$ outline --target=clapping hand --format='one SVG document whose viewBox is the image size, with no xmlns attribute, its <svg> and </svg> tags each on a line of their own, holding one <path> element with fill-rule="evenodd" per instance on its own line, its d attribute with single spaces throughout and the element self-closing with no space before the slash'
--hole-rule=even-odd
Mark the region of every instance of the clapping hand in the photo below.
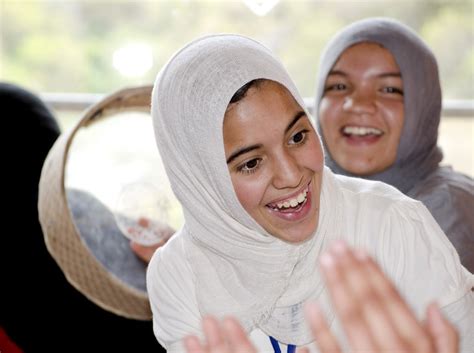
<svg viewBox="0 0 474 353">
<path fill-rule="evenodd" d="M 454 326 L 444 318 L 436 304 L 428 305 L 425 323 L 418 321 L 414 314 L 407 305 L 391 282 L 384 274 L 376 263 L 364 252 L 351 250 L 342 242 L 337 242 L 320 259 L 321 269 L 328 287 L 335 310 L 346 334 L 351 352 L 360 352 L 451 353 L 458 352 L 459 339 Z M 343 352 L 316 303 L 308 303 L 305 309 L 307 319 L 321 353 L 339 353 Z M 308 349 L 302 349 L 300 353 L 308 353 Z"/>
</svg>

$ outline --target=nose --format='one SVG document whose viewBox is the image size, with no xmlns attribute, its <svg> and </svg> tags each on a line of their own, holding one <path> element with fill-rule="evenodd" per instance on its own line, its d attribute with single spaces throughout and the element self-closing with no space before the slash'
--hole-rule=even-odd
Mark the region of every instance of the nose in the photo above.
<svg viewBox="0 0 474 353">
<path fill-rule="evenodd" d="M 376 108 L 375 101 L 375 95 L 372 93 L 364 91 L 354 91 L 351 95 L 347 96 L 344 102 L 343 107 L 345 111 L 354 113 L 359 114 L 371 114 L 375 113 Z"/>
<path fill-rule="evenodd" d="M 292 154 L 287 151 L 285 151 L 275 159 L 274 167 L 273 180 L 273 184 L 275 188 L 280 189 L 290 188 L 294 188 L 298 187 L 301 183 L 303 176 L 301 168 L 296 158 Z"/>
</svg>

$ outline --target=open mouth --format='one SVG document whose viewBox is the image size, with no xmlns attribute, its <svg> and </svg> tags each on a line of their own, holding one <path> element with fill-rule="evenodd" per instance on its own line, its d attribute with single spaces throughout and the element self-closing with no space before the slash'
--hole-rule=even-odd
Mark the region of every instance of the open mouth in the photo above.
<svg viewBox="0 0 474 353">
<path fill-rule="evenodd" d="M 384 134 L 382 130 L 372 127 L 354 126 L 348 125 L 341 128 L 341 132 L 343 136 L 350 137 L 354 137 L 358 138 L 367 137 L 378 137 L 383 135 Z"/>
<path fill-rule="evenodd" d="M 310 194 L 309 189 L 310 183 L 305 188 L 296 194 L 288 198 L 272 203 L 267 204 L 266 206 L 275 212 L 282 213 L 297 213 L 303 209 L 308 202 L 308 198 Z"/>
</svg>

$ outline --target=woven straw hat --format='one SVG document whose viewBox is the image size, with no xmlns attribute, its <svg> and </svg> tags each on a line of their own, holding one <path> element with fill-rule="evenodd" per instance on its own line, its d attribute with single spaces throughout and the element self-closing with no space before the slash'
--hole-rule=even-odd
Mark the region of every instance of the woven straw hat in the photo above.
<svg viewBox="0 0 474 353">
<path fill-rule="evenodd" d="M 149 114 L 152 86 L 145 86 L 124 89 L 108 96 L 88 109 L 78 123 L 70 130 L 60 136 L 50 151 L 43 167 L 39 187 L 39 216 L 47 248 L 71 284 L 89 299 L 102 308 L 124 317 L 141 320 L 151 320 L 151 313 L 145 283 L 146 264 L 137 258 L 130 248 L 128 242 L 114 222 L 110 212 L 90 194 L 69 190 L 65 185 L 65 173 L 72 142 L 75 138 L 78 131 L 118 112 L 136 111 Z M 132 284 L 138 279 L 139 285 Z"/>
</svg>

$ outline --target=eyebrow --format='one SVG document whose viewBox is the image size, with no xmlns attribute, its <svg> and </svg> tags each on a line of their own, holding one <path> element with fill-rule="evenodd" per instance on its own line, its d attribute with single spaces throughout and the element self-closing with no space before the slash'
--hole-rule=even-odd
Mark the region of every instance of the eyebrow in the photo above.
<svg viewBox="0 0 474 353">
<path fill-rule="evenodd" d="M 401 78 L 401 73 L 399 72 L 386 72 L 376 76 L 380 78 L 391 77 L 396 77 Z M 343 71 L 337 70 L 333 70 L 328 73 L 328 76 L 332 75 L 349 76 Z"/>
<path fill-rule="evenodd" d="M 227 164 L 231 163 L 234 160 L 239 156 L 243 154 L 247 153 L 253 150 L 261 148 L 263 146 L 260 144 L 255 144 L 257 145 L 253 145 L 241 148 L 234 152 L 227 160 Z"/>
<path fill-rule="evenodd" d="M 339 70 L 331 70 L 328 74 L 327 76 L 333 75 L 337 75 L 346 76 L 348 75 L 344 72 Z"/>
<path fill-rule="evenodd" d="M 379 77 L 383 77 L 381 78 L 388 77 L 396 77 L 401 78 L 401 73 L 399 72 L 387 72 L 389 73 L 384 73 L 378 76 Z"/>
<path fill-rule="evenodd" d="M 299 111 L 295 116 L 291 122 L 290 122 L 285 130 L 285 134 L 290 131 L 293 126 L 297 123 L 299 119 L 307 115 L 306 114 L 304 111 Z"/>
<path fill-rule="evenodd" d="M 253 145 L 241 148 L 231 154 L 227 160 L 227 164 L 231 163 L 234 160 L 241 155 L 260 148 L 262 147 L 262 144 L 257 144 Z M 296 124 L 298 120 L 306 115 L 307 114 L 303 111 L 299 111 L 288 125 L 285 130 L 285 134 Z"/>
</svg>

